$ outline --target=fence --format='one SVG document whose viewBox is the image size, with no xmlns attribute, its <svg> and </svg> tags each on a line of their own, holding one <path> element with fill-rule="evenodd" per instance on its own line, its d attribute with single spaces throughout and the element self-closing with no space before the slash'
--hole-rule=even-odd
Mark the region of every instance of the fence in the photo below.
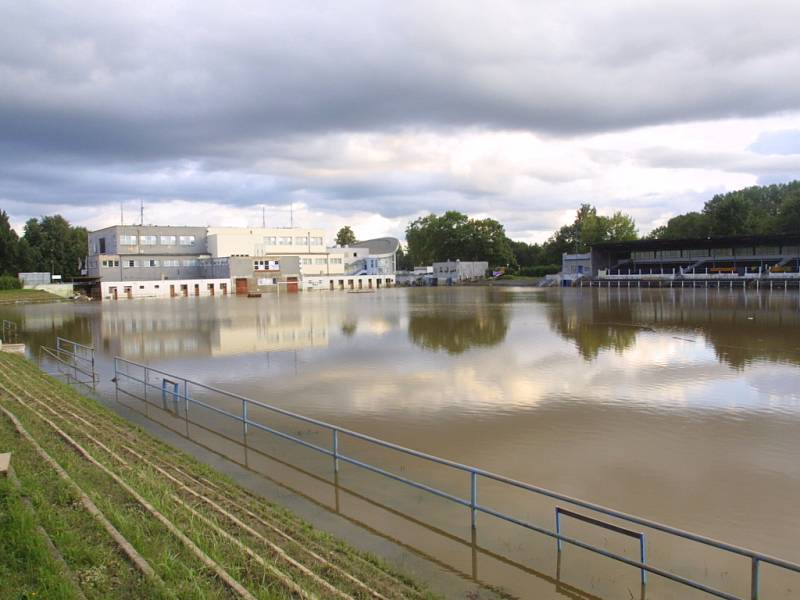
<svg viewBox="0 0 800 600">
<path fill-rule="evenodd" d="M 93 347 L 83 345 L 68 339 L 56 337 L 56 348 L 40 346 L 39 351 L 39 365 L 40 369 L 44 360 L 56 363 L 57 373 L 50 374 L 65 376 L 68 382 L 72 380 L 95 389 L 98 379 L 95 368 L 95 351 Z"/>
<path fill-rule="evenodd" d="M 560 507 L 556 508 L 556 531 L 520 519 L 478 502 L 479 482 L 485 479 L 615 519 L 746 558 L 750 560 L 750 600 L 759 600 L 761 563 L 800 573 L 800 565 L 764 554 L 571 497 L 494 473 L 424 453 L 311 418 L 115 356 L 114 363 L 114 380 L 118 398 L 120 392 L 147 401 L 148 388 L 159 397 L 165 410 L 170 404 L 176 413 L 182 403 L 187 427 L 191 423 L 189 405 L 203 407 L 218 415 L 241 423 L 242 433 L 246 442 L 249 428 L 255 428 L 328 456 L 332 459 L 332 468 L 338 474 L 340 463 L 347 463 L 456 503 L 468 509 L 472 528 L 477 528 L 477 514 L 482 513 L 555 539 L 559 553 L 564 542 L 639 569 L 643 586 L 649 573 L 727 600 L 743 600 L 743 598 L 708 586 L 700 582 L 671 572 L 646 562 L 646 545 L 644 533 L 627 529 Z M 353 439 L 462 472 L 466 475 L 469 492 L 468 497 L 459 496 L 357 459 L 342 452 L 339 445 L 346 439 Z M 560 520 L 562 515 L 640 539 L 640 560 L 633 560 L 560 533 Z M 330 432 L 330 445 L 324 447 L 249 418 L 249 407 L 256 407 L 267 412 L 321 428 Z M 241 407 L 239 414 L 191 397 L 194 389 L 216 395 Z M 138 396 L 120 384 L 124 381 L 142 385 L 143 395 Z"/>
</svg>

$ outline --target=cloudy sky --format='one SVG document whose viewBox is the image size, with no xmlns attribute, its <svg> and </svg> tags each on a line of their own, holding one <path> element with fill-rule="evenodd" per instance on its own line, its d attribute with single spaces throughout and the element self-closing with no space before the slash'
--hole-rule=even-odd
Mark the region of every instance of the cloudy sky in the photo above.
<svg viewBox="0 0 800 600">
<path fill-rule="evenodd" d="M 119 223 L 121 203 L 126 223 L 137 221 L 139 202 L 144 200 L 146 223 L 259 225 L 264 209 L 268 225 L 288 226 L 293 205 L 295 224 L 326 227 L 331 235 L 342 224 L 351 223 L 360 237 L 402 233 L 410 218 L 451 209 L 502 220 L 512 238 L 539 242 L 571 218 L 580 202 L 594 203 L 603 214 L 619 210 L 633 214 L 642 234 L 678 213 L 699 208 L 713 194 L 750 185 L 800 179 L 800 2 L 759 0 L 544 2 L 506 0 L 281 2 L 267 0 L 228 2 L 162 0 L 155 2 L 0 0 L 0 205 L 19 229 L 27 218 L 57 212 L 90 229 Z"/>
</svg>

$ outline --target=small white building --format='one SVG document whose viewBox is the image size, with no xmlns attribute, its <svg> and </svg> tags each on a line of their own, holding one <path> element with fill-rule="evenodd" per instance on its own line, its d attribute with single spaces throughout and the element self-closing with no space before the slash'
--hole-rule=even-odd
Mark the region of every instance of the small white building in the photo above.
<svg viewBox="0 0 800 600">
<path fill-rule="evenodd" d="M 456 261 L 434 262 L 432 267 L 433 271 L 432 276 L 436 278 L 439 285 L 448 285 L 465 281 L 484 278 L 489 268 L 488 261 L 466 261 L 454 260 Z"/>
<path fill-rule="evenodd" d="M 562 253 L 562 269 L 559 275 L 561 286 L 569 287 L 577 280 L 585 276 L 591 276 L 592 272 L 592 257 L 591 253 L 577 254 Z"/>
</svg>

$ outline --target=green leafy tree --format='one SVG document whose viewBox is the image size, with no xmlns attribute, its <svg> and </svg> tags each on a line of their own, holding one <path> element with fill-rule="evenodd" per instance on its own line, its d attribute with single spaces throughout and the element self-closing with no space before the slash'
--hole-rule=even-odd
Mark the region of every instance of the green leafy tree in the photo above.
<svg viewBox="0 0 800 600">
<path fill-rule="evenodd" d="M 348 225 L 342 227 L 337 233 L 335 240 L 336 245 L 341 246 L 351 246 L 357 243 L 356 237 L 351 227 Z"/>
<path fill-rule="evenodd" d="M 583 253 L 588 251 L 591 245 L 606 241 L 624 241 L 637 239 L 637 232 L 634 220 L 629 216 L 620 212 L 616 212 L 610 217 L 598 215 L 595 207 L 584 203 L 577 211 L 575 220 L 571 224 L 563 226 L 552 235 L 545 244 L 540 259 L 547 264 L 560 264 L 562 253 Z"/>
<path fill-rule="evenodd" d="M 413 264 L 418 265 L 447 260 L 486 260 L 493 266 L 504 265 L 516 265 L 516 259 L 502 224 L 492 219 L 471 219 L 466 215 L 457 211 L 448 211 L 440 216 L 431 214 L 412 221 L 406 229 L 406 238 L 409 256 Z"/>
<path fill-rule="evenodd" d="M 702 212 L 689 212 L 672 218 L 666 225 L 651 232 L 650 237 L 662 239 L 700 238 L 710 236 L 747 235 L 757 235 L 798 232 L 800 228 L 796 215 L 800 192 L 800 181 L 793 181 L 788 183 L 765 186 L 754 186 L 714 196 L 705 203 Z"/>
<path fill-rule="evenodd" d="M 11 275 L 16 276 L 18 272 L 18 264 L 19 242 L 17 233 L 11 228 L 9 219 L 7 214 L 4 210 L 0 210 L 0 275 Z"/>
<path fill-rule="evenodd" d="M 81 262 L 86 255 L 88 234 L 85 228 L 71 226 L 68 221 L 58 214 L 54 216 L 45 216 L 41 220 L 29 219 L 26 224 L 19 254 L 19 262 L 25 264 L 26 270 L 47 271 L 67 277 L 73 277 L 79 275 Z"/>
</svg>

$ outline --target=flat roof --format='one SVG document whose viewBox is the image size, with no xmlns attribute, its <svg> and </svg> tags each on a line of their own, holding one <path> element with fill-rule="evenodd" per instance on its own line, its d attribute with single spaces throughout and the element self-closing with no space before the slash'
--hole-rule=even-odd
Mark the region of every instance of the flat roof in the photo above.
<svg viewBox="0 0 800 600">
<path fill-rule="evenodd" d="M 800 245 L 800 233 L 795 234 L 744 235 L 736 236 L 710 236 L 702 238 L 667 239 L 647 239 L 617 242 L 603 242 L 591 245 L 592 249 L 603 250 L 681 249 L 686 248 L 713 248 L 724 247 L 796 244 Z"/>
<path fill-rule="evenodd" d="M 383 237 L 379 238 L 355 242 L 357 243 L 352 246 L 355 248 L 362 247 L 366 247 L 371 255 L 389 254 L 393 254 L 398 250 L 400 243 L 397 238 L 389 237 Z"/>
</svg>

